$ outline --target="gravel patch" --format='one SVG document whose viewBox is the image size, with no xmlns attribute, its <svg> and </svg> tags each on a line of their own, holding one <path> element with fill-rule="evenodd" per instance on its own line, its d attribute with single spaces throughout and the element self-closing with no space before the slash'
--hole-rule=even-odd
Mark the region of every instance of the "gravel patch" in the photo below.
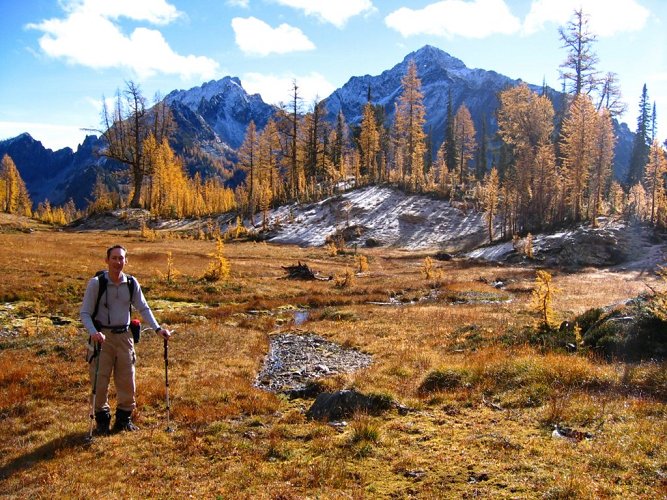
<svg viewBox="0 0 667 500">
<path fill-rule="evenodd" d="M 284 392 L 288 393 L 304 390 L 308 384 L 318 379 L 340 373 L 349 373 L 369 366 L 372 361 L 372 357 L 355 349 L 347 348 L 316 335 L 287 332 L 271 336 L 269 351 L 266 357 L 262 368 L 256 379 L 255 386 L 273 392 Z"/>
</svg>

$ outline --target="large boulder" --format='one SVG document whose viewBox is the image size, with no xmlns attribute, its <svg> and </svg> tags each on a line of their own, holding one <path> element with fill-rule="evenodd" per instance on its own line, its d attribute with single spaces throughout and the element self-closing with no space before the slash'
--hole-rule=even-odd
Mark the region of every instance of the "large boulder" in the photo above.
<svg viewBox="0 0 667 500">
<path fill-rule="evenodd" d="M 629 300 L 624 303 L 602 308 L 591 309 L 579 316 L 574 321 L 567 325 L 567 330 L 573 331 L 575 323 L 581 329 L 580 333 L 584 347 L 592 350 L 610 359 L 621 359 L 627 361 L 654 360 L 662 360 L 667 359 L 667 326 L 664 297 L 657 295 L 644 295 Z"/>
<path fill-rule="evenodd" d="M 356 413 L 363 413 L 373 415 L 378 415 L 388 410 L 394 406 L 392 399 L 388 396 L 380 395 L 365 395 L 353 390 L 344 390 L 331 393 L 320 393 L 311 407 L 306 414 L 307 418 L 314 420 L 327 421 L 334 421 L 352 417 Z"/>
</svg>

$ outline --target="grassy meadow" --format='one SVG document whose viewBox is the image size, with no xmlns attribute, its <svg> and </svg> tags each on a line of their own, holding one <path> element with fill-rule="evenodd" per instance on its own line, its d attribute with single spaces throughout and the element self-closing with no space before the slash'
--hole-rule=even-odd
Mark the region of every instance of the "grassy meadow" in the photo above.
<svg viewBox="0 0 667 500">
<path fill-rule="evenodd" d="M 335 255 L 325 248 L 301 248 L 249 242 L 224 244 L 232 275 L 221 282 L 202 280 L 215 250 L 215 242 L 181 238 L 165 233 L 145 238 L 137 231 L 77 233 L 4 225 L 0 235 L 2 249 L 0 289 L 0 496 L 7 498 L 219 498 L 223 499 L 464 498 L 667 498 L 667 447 L 666 368 L 664 363 L 628 364 L 601 360 L 592 355 L 546 350 L 528 341 L 527 329 L 537 321 L 531 305 L 535 268 L 436 260 L 428 278 L 423 271 L 426 254 L 378 248 L 360 251 L 368 259 L 368 270 L 343 283 L 342 276 L 356 268 L 353 251 Z M 104 249 L 117 242 L 129 248 L 127 271 L 138 278 L 159 322 L 175 330 L 170 346 L 169 373 L 173 433 L 167 433 L 162 340 L 146 331 L 137 349 L 137 431 L 87 441 L 90 390 L 84 356 L 86 337 L 78 321 L 78 310 L 88 278 L 104 265 Z M 332 390 L 352 387 L 364 393 L 381 394 L 408 408 L 407 413 L 391 410 L 379 416 L 357 414 L 342 426 L 306 420 L 305 412 L 313 402 L 261 391 L 253 385 L 268 348 L 270 334 L 281 331 L 311 332 L 374 356 L 372 365 L 363 371 L 330 377 L 324 384 Z M 662 285 L 652 273 L 614 272 L 586 269 L 572 274 L 549 269 L 559 290 L 553 305 L 561 321 L 594 307 L 606 306 Z M 287 281 L 283 268 L 299 261 L 324 274 L 339 277 L 330 281 Z M 588 439 L 565 439 L 551 435 L 556 423 L 590 434 Z M 305 307 L 311 312 L 306 323 L 294 325 L 292 310 Z M 420 301 L 434 290 L 439 291 L 436 299 Z M 407 304 L 386 305 L 391 296 Z M 498 279 L 506 284 L 501 290 L 491 285 Z"/>
</svg>

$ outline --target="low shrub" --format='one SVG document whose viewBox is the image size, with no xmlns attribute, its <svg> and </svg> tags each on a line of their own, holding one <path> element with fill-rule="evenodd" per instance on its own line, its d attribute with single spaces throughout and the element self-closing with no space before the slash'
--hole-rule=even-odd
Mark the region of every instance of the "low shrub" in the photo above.
<svg viewBox="0 0 667 500">
<path fill-rule="evenodd" d="M 432 394 L 431 393 L 455 389 L 463 386 L 465 382 L 464 374 L 458 371 L 450 369 L 446 369 L 444 370 L 436 370 L 429 373 L 421 383 L 418 389 L 418 393 L 422 395 Z"/>
</svg>

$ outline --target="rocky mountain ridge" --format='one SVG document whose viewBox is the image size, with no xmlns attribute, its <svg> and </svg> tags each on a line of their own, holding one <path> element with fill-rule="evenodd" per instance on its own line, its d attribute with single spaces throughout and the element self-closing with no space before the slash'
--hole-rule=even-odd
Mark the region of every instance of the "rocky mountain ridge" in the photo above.
<svg viewBox="0 0 667 500">
<path fill-rule="evenodd" d="M 426 114 L 426 128 L 432 136 L 432 146 L 434 151 L 443 140 L 448 102 L 451 94 L 453 113 L 463 102 L 470 110 L 479 132 L 483 122 L 488 136 L 492 137 L 497 127 L 495 112 L 498 105 L 497 93 L 504 88 L 520 82 L 492 71 L 468 68 L 462 61 L 435 47 L 428 45 L 404 57 L 402 62 L 376 76 L 355 76 L 324 100 L 328 118 L 333 121 L 340 110 L 352 126 L 358 124 L 370 90 L 372 102 L 383 107 L 389 124 L 394 112 L 394 105 L 401 92 L 401 80 L 411 59 L 415 61 L 422 84 Z M 278 109 L 263 101 L 259 94 L 247 94 L 238 78 L 226 77 L 188 90 L 173 90 L 165 98 L 172 111 L 178 129 L 171 141 L 175 151 L 182 156 L 191 175 L 198 171 L 204 176 L 230 174 L 235 158 L 236 151 L 243 141 L 246 129 L 252 119 L 260 131 Z M 35 203 L 48 199 L 54 205 L 62 204 L 71 197 L 80 208 L 86 205 L 97 177 L 119 169 L 123 166 L 99 157 L 95 152 L 104 145 L 94 136 L 88 136 L 75 152 L 68 148 L 57 151 L 49 150 L 26 133 L 17 137 L 0 142 L 0 155 L 9 154 L 14 160 Z M 624 178 L 632 145 L 633 135 L 625 124 L 616 125 L 617 136 L 615 172 L 618 178 Z M 557 107 L 562 100 L 562 94 L 551 89 L 546 90 Z M 535 91 L 542 91 L 541 87 L 531 86 Z M 230 182 L 239 182 L 237 177 Z"/>
</svg>

